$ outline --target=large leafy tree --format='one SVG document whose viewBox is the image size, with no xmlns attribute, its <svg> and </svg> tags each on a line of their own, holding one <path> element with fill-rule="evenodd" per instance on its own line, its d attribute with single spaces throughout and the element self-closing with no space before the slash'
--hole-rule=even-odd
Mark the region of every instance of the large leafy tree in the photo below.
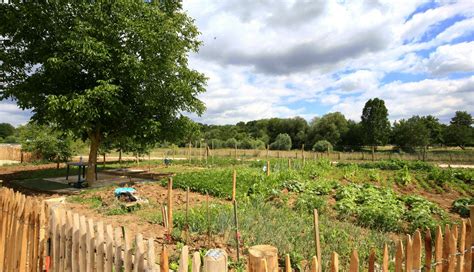
<svg viewBox="0 0 474 272">
<path fill-rule="evenodd" d="M 403 119 L 399 121 L 394 123 L 394 127 L 392 132 L 393 136 L 393 143 L 405 150 L 409 151 L 413 151 L 417 148 L 422 148 L 422 150 L 431 143 L 430 130 L 427 126 L 423 117 L 414 116 L 406 120 Z"/>
<path fill-rule="evenodd" d="M 363 135 L 364 143 L 373 147 L 373 148 L 378 145 L 385 145 L 388 141 L 390 133 L 390 123 L 388 119 L 388 111 L 383 100 L 376 98 L 367 101 L 363 109 L 361 120 L 361 124 L 363 131 Z"/>
<path fill-rule="evenodd" d="M 0 138 L 5 138 L 9 136 L 11 136 L 15 133 L 15 129 L 11 124 L 7 123 L 0 123 Z"/>
<path fill-rule="evenodd" d="M 465 111 L 457 111 L 452 119 L 451 118 L 450 124 L 447 128 L 446 133 L 446 142 L 451 145 L 455 145 L 460 147 L 464 149 L 466 145 L 474 144 L 474 135 L 473 120 L 472 115 Z"/>
<path fill-rule="evenodd" d="M 330 142 L 333 146 L 341 143 L 342 136 L 348 131 L 348 122 L 343 114 L 339 112 L 335 112 L 326 114 L 320 118 L 317 119 L 312 123 L 308 133 L 308 138 L 311 147 L 316 141 L 325 140 Z"/>
<path fill-rule="evenodd" d="M 182 10 L 180 1 L 139 1 L 117 0 L 113 1 L 14 1 L 10 4 L 0 4 L 0 35 L 3 39 L 0 46 L 0 74 L 5 75 L 0 80 L 0 99 L 14 98 L 22 109 L 32 109 L 33 119 L 40 123 L 49 124 L 62 131 L 69 131 L 85 140 L 89 138 L 90 146 L 88 179 L 91 183 L 95 178 L 93 172 L 100 143 L 106 139 L 121 139 L 126 138 L 148 143 L 175 137 L 181 125 L 190 122 L 180 114 L 184 111 L 202 113 L 205 105 L 195 97 L 204 90 L 205 78 L 203 74 L 189 68 L 187 60 L 188 53 L 199 49 L 198 31 L 193 22 Z"/>
</svg>

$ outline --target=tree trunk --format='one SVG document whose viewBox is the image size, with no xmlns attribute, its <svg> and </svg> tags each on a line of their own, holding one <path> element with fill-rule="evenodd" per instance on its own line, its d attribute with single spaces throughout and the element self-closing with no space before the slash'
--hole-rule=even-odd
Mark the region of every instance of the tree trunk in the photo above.
<svg viewBox="0 0 474 272">
<path fill-rule="evenodd" d="M 97 161 L 97 154 L 100 143 L 100 135 L 98 131 L 96 131 L 91 133 L 90 132 L 89 136 L 91 144 L 90 145 L 90 149 L 88 161 L 88 165 L 86 175 L 86 179 L 90 187 L 96 180 L 96 177 L 95 172 Z"/>
</svg>

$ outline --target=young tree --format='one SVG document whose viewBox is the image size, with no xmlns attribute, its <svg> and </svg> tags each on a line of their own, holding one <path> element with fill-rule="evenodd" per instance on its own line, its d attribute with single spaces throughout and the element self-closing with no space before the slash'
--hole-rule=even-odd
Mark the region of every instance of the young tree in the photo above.
<svg viewBox="0 0 474 272">
<path fill-rule="evenodd" d="M 454 116 L 451 120 L 450 124 L 447 129 L 446 134 L 446 140 L 448 144 L 458 146 L 464 149 L 466 145 L 474 144 L 474 128 L 472 127 L 473 123 L 473 118 L 468 112 L 464 111 L 457 111 Z"/>
<path fill-rule="evenodd" d="M 34 121 L 44 124 L 51 124 L 63 131 L 69 131 L 90 143 L 87 179 L 91 184 L 95 179 L 94 171 L 99 144 L 106 139 L 130 137 L 146 143 L 176 138 L 175 134 L 186 121 L 181 115 L 183 111 L 201 114 L 204 110 L 204 104 L 197 98 L 197 94 L 204 92 L 205 76 L 188 67 L 187 57 L 189 52 L 199 50 L 198 30 L 182 9 L 181 1 L 137 1 L 117 0 L 113 1 L 14 1 L 8 4 L 0 4 L 0 36 L 4 38 L 0 43 L 0 74 L 4 75 L 0 80 L 0 99 L 14 98 L 22 109 L 32 109 Z"/>
<path fill-rule="evenodd" d="M 279 134 L 276 138 L 274 142 L 270 145 L 270 149 L 275 150 L 290 150 L 292 146 L 292 142 L 291 138 L 288 134 L 284 133 L 286 134 Z"/>
<path fill-rule="evenodd" d="M 361 123 L 363 134 L 364 144 L 372 146 L 372 152 L 374 152 L 375 146 L 380 145 L 385 145 L 388 141 L 390 133 L 390 123 L 388 119 L 388 113 L 387 109 L 383 100 L 376 98 L 367 101 L 363 109 L 363 112 L 361 118 Z"/>
</svg>

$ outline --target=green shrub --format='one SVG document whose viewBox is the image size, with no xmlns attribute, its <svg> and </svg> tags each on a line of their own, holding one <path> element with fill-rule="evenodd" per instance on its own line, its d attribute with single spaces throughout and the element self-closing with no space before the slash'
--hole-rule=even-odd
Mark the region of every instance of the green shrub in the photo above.
<svg viewBox="0 0 474 272">
<path fill-rule="evenodd" d="M 284 133 L 285 134 L 278 134 L 278 135 L 273 143 L 270 144 L 270 149 L 275 150 L 290 150 L 292 146 L 292 142 L 291 138 L 288 134 Z"/>
<path fill-rule="evenodd" d="M 312 150 L 318 152 L 325 152 L 334 150 L 332 145 L 329 141 L 325 140 L 319 140 L 313 145 Z"/>
<path fill-rule="evenodd" d="M 468 206 L 470 205 L 474 205 L 474 197 L 470 197 L 472 198 L 462 198 L 455 200 L 452 204 L 451 210 L 456 213 L 458 213 L 461 217 L 466 218 L 468 218 L 470 215 L 470 210 Z"/>
</svg>

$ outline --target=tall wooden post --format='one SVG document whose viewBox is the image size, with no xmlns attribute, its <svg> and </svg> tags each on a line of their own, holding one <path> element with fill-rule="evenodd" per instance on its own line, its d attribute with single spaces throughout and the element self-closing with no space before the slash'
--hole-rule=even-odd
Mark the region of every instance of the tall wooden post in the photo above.
<svg viewBox="0 0 474 272">
<path fill-rule="evenodd" d="M 167 205 L 168 211 L 168 232 L 171 237 L 171 235 L 173 227 L 173 211 L 172 213 L 173 207 L 173 194 L 172 190 L 173 184 L 173 180 L 171 176 L 168 180 L 168 207 Z"/>
<path fill-rule="evenodd" d="M 314 209 L 314 235 L 316 250 L 316 255 L 318 259 L 319 268 L 318 271 L 322 271 L 322 262 L 321 251 L 320 242 L 319 223 L 319 217 L 317 209 Z"/>
<path fill-rule="evenodd" d="M 234 168 L 233 172 L 232 183 L 232 201 L 235 201 L 236 199 L 236 171 Z"/>
<path fill-rule="evenodd" d="M 267 161 L 267 165 L 266 174 L 268 176 L 270 176 L 270 161 Z"/>
</svg>

